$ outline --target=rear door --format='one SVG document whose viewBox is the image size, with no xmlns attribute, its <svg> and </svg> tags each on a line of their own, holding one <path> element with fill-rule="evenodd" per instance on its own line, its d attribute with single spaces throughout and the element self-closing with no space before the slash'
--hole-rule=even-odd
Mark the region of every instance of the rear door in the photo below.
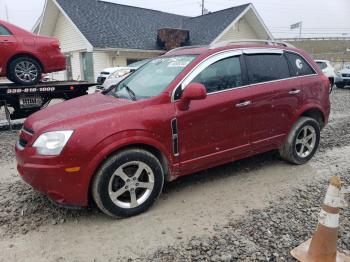
<svg viewBox="0 0 350 262">
<path fill-rule="evenodd" d="M 5 67 L 8 60 L 14 53 L 17 47 L 17 41 L 15 37 L 11 32 L 11 31 L 1 24 L 0 25 L 0 74 L 2 74 L 3 70 L 4 66 Z"/>
<path fill-rule="evenodd" d="M 252 104 L 251 106 L 252 120 L 251 137 L 252 149 L 257 152 L 269 150 L 274 148 L 280 144 L 289 130 L 289 123 L 302 102 L 302 89 L 300 83 L 297 78 L 292 78 L 287 60 L 284 55 L 283 50 L 274 49 L 258 50 L 250 50 L 246 51 L 244 56 L 247 66 Z"/>
</svg>

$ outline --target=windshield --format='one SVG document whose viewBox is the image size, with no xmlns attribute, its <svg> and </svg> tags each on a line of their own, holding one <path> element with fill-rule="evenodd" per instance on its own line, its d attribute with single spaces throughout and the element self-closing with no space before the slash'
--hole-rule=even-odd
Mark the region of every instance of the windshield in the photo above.
<svg viewBox="0 0 350 262">
<path fill-rule="evenodd" d="M 176 77 L 197 57 L 193 55 L 190 56 L 186 55 L 187 56 L 165 57 L 157 58 L 151 61 L 124 80 L 122 81 L 108 93 L 111 95 L 120 98 L 125 98 L 133 100 L 148 98 L 156 96 L 163 92 Z"/>
<path fill-rule="evenodd" d="M 133 63 L 128 65 L 128 67 L 133 67 L 138 68 L 142 66 L 148 62 L 149 60 L 150 62 L 150 59 L 146 59 L 141 61 L 135 62 Z"/>
</svg>

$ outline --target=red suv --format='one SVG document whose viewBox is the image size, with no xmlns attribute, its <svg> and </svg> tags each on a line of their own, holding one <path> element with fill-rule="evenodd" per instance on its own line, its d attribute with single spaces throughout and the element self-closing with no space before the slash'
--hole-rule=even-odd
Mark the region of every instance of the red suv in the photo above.
<svg viewBox="0 0 350 262">
<path fill-rule="evenodd" d="M 42 73 L 48 73 L 58 71 L 65 70 L 66 66 L 65 56 L 61 53 L 59 41 L 54 38 L 35 35 L 16 26 L 10 24 L 4 21 L 0 20 L 0 76 L 5 76 L 13 82 L 23 85 L 32 85 L 37 83 L 41 78 Z"/>
<path fill-rule="evenodd" d="M 280 45 L 254 45 L 245 43 L 216 47 L 197 47 L 177 49 L 152 60 L 106 92 L 86 96 L 58 104 L 33 114 L 26 120 L 16 147 L 18 170 L 24 180 L 62 205 L 85 206 L 93 200 L 102 211 L 110 216 L 125 217 L 138 214 L 149 208 L 161 193 L 164 181 L 170 181 L 185 175 L 278 148 L 282 158 L 294 164 L 302 164 L 310 160 L 317 150 L 320 139 L 320 131 L 327 123 L 330 111 L 329 90 L 329 81 L 310 56 L 303 51 Z"/>
</svg>

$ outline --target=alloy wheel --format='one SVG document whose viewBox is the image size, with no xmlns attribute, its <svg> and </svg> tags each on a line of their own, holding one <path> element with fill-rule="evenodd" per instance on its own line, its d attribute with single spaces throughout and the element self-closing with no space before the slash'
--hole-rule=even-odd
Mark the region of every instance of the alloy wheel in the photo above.
<svg viewBox="0 0 350 262">
<path fill-rule="evenodd" d="M 308 126 L 303 127 L 299 132 L 296 139 L 295 146 L 296 154 L 301 158 L 305 158 L 309 156 L 312 152 L 316 144 L 317 138 L 316 131 L 314 127 L 310 125 L 306 125 Z"/>
<path fill-rule="evenodd" d="M 38 76 L 38 69 L 36 66 L 36 65 L 29 61 L 22 61 L 15 65 L 15 73 L 17 78 L 26 83 L 30 83 L 35 81 L 35 80 Z"/>
<path fill-rule="evenodd" d="M 151 168 L 146 164 L 140 161 L 132 161 L 126 163 L 118 168 L 111 177 L 109 183 L 108 191 L 111 201 L 120 208 L 124 208 L 128 209 L 137 207 L 141 205 L 148 199 L 151 194 L 154 187 L 155 180 L 154 179 L 154 174 Z"/>
</svg>

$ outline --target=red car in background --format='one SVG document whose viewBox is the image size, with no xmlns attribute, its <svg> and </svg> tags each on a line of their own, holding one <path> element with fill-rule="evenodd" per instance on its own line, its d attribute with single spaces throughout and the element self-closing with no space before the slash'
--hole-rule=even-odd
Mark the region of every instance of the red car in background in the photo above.
<svg viewBox="0 0 350 262">
<path fill-rule="evenodd" d="M 40 81 L 42 73 L 48 73 L 58 71 L 65 70 L 66 66 L 65 56 L 61 53 L 59 41 L 55 38 L 35 35 L 25 30 L 4 21 L 0 20 L 0 77 L 5 76 L 13 82 L 23 85 L 34 85 Z"/>
</svg>

